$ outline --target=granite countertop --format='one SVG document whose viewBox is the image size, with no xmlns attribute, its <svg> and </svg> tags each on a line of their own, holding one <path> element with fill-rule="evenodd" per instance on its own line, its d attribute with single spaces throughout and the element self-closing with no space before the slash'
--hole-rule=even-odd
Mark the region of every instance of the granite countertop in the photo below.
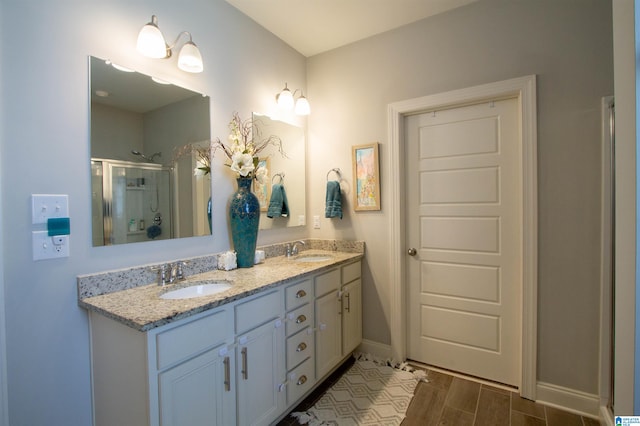
<svg viewBox="0 0 640 426">
<path fill-rule="evenodd" d="M 214 270 L 193 275 L 182 281 L 161 287 L 154 283 L 124 290 L 80 299 L 79 305 L 91 311 L 97 312 L 138 330 L 143 332 L 237 300 L 301 278 L 312 273 L 318 273 L 338 265 L 362 258 L 364 253 L 345 252 L 322 250 L 305 250 L 298 256 L 319 255 L 326 255 L 331 258 L 325 261 L 301 262 L 282 256 L 268 258 L 262 263 L 250 268 L 241 268 L 230 271 Z M 229 281 L 232 285 L 231 289 L 215 294 L 189 299 L 165 300 L 158 297 L 163 293 L 205 281 L 214 281 L 216 280 Z"/>
</svg>

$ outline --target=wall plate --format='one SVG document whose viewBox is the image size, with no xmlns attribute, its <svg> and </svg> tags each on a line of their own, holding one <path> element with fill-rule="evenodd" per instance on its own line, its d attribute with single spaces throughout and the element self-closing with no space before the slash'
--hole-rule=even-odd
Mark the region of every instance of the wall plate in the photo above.
<svg viewBox="0 0 640 426">
<path fill-rule="evenodd" d="M 69 217 L 68 195 L 64 194 L 32 194 L 32 224 L 46 224 L 48 218 L 58 218 Z"/>
<path fill-rule="evenodd" d="M 32 231 L 33 260 L 35 261 L 49 259 L 69 257 L 69 235 L 48 236 L 48 231 Z"/>
</svg>

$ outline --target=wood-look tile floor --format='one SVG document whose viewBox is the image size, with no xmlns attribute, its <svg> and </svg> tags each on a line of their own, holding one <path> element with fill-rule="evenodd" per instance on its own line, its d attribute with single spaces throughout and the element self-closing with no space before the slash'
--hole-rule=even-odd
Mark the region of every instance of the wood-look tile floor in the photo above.
<svg viewBox="0 0 640 426">
<path fill-rule="evenodd" d="M 428 426 L 432 425 L 469 426 L 600 426 L 597 420 L 533 402 L 522 398 L 515 392 L 433 370 L 427 369 L 428 382 L 420 382 L 416 388 L 414 397 L 409 406 L 402 426 Z M 311 407 L 317 400 L 350 366 L 352 362 L 347 362 L 292 411 L 303 411 Z M 281 426 L 299 425 L 295 418 L 287 416 L 276 425 Z"/>
</svg>

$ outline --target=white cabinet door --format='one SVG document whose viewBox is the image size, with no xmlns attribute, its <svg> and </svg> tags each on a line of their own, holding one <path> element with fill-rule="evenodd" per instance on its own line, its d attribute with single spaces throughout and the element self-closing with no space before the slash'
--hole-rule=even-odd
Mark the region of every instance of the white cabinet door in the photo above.
<svg viewBox="0 0 640 426">
<path fill-rule="evenodd" d="M 285 408 L 285 388 L 280 386 L 285 381 L 284 326 L 279 319 L 265 324 L 252 330 L 238 338 L 237 355 L 237 411 L 238 425 L 268 425 L 280 415 Z"/>
<path fill-rule="evenodd" d="M 357 279 L 343 287 L 342 298 L 342 315 L 343 357 L 355 350 L 362 341 L 362 289 L 361 280 Z"/>
<path fill-rule="evenodd" d="M 233 367 L 233 356 L 220 357 L 217 349 L 213 349 L 159 374 L 158 380 L 160 404 L 160 421 L 162 426 L 169 426 L 228 425 L 235 424 L 235 395 L 229 383 Z"/>
<path fill-rule="evenodd" d="M 341 322 L 341 309 L 337 291 L 328 294 L 315 300 L 316 324 L 316 376 L 319 380 L 326 374 L 332 370 L 342 358 L 342 348 L 341 341 L 342 337 Z"/>
</svg>

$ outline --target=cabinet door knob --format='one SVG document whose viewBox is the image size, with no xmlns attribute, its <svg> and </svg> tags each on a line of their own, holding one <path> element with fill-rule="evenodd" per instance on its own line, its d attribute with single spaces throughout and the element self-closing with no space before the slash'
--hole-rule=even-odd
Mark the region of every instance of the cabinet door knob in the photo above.
<svg viewBox="0 0 640 426">
<path fill-rule="evenodd" d="M 296 294 L 295 298 L 302 298 L 306 296 L 307 294 L 305 290 L 299 290 Z"/>
<path fill-rule="evenodd" d="M 307 318 L 306 317 L 304 314 L 302 314 L 298 316 L 296 320 L 296 324 L 299 324 L 305 322 Z"/>
<path fill-rule="evenodd" d="M 300 385 L 304 384 L 307 380 L 307 379 L 306 375 L 304 375 L 300 377 L 296 384 L 299 385 Z"/>
<path fill-rule="evenodd" d="M 304 351 L 307 347 L 307 344 L 305 342 L 302 342 L 297 346 L 296 351 L 296 352 L 300 352 Z"/>
</svg>

